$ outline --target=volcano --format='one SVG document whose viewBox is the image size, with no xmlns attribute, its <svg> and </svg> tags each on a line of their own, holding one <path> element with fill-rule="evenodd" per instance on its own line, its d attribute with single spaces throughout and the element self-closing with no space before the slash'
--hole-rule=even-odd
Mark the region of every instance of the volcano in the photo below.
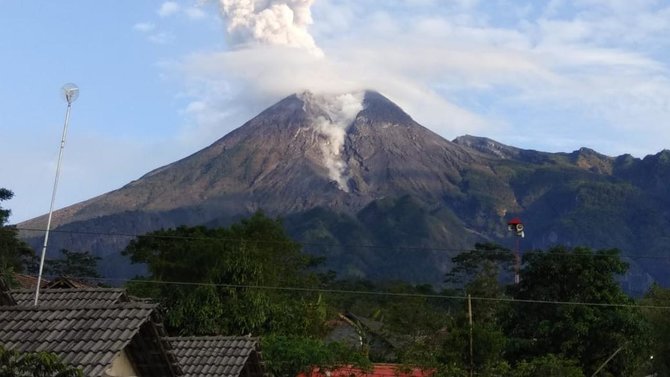
<svg viewBox="0 0 670 377">
<path fill-rule="evenodd" d="M 657 237 L 640 241 L 643 232 L 669 225 L 667 190 L 664 186 L 647 187 L 660 174 L 670 175 L 670 168 L 663 158 L 668 151 L 641 160 L 629 156 L 611 157 L 586 149 L 568 153 L 548 153 L 514 148 L 485 138 L 465 136 L 449 141 L 420 125 L 389 99 L 374 91 L 325 96 L 308 92 L 288 96 L 208 147 L 174 163 L 158 168 L 117 190 L 57 211 L 54 215 L 55 230 L 51 249 L 89 250 L 107 259 L 102 273 L 118 278 L 131 272 L 119 252 L 133 236 L 153 230 L 184 225 L 223 226 L 260 210 L 271 216 L 282 218 L 288 233 L 304 244 L 307 251 L 326 257 L 326 266 L 343 275 L 375 279 L 401 279 L 416 282 L 439 282 L 450 265 L 451 257 L 479 242 L 497 242 L 510 247 L 513 243 L 506 229 L 506 218 L 520 215 L 526 222 L 525 248 L 545 247 L 557 243 L 598 247 L 619 247 L 626 251 L 655 250 L 666 245 Z M 635 262 L 641 284 L 662 272 L 658 267 Z M 628 229 L 641 215 L 654 220 L 644 222 L 646 229 L 612 235 L 612 228 Z M 18 225 L 25 229 L 43 229 L 47 220 L 44 216 Z"/>
</svg>

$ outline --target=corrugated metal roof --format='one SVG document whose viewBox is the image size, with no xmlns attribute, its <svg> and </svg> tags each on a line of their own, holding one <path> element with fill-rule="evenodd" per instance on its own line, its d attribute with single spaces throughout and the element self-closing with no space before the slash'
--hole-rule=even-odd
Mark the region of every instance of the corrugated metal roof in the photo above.
<svg viewBox="0 0 670 377">
<path fill-rule="evenodd" d="M 10 306 L 0 307 L 0 342 L 4 347 L 24 352 L 44 351 L 57 353 L 65 363 L 81 367 L 85 376 L 102 376 L 113 360 L 128 344 L 138 332 L 143 324 L 149 321 L 156 305 L 142 303 L 115 304 L 114 307 L 84 306 L 73 307 L 40 305 L 36 307 L 28 306 Z"/>
<path fill-rule="evenodd" d="M 166 338 L 171 344 L 185 377 L 205 377 L 209 376 L 234 377 L 239 376 L 252 353 L 257 352 L 259 347 L 258 339 L 249 337 L 209 336 L 211 337 L 172 337 Z"/>
<path fill-rule="evenodd" d="M 70 307 L 93 306 L 107 306 L 130 301 L 124 289 L 106 288 L 102 288 L 58 289 L 55 288 L 51 289 L 41 289 L 39 297 L 39 306 L 59 306 Z M 35 290 L 24 289 L 10 290 L 10 292 L 18 306 L 32 306 L 34 301 Z"/>
</svg>

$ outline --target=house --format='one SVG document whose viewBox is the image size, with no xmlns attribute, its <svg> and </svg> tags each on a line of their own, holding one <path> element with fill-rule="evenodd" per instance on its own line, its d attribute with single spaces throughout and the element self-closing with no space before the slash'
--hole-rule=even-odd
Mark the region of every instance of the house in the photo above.
<svg viewBox="0 0 670 377">
<path fill-rule="evenodd" d="M 0 345 L 23 352 L 44 351 L 56 353 L 67 364 L 81 368 L 85 376 L 108 377 L 134 376 L 153 377 L 185 376 L 192 377 L 260 377 L 264 375 L 258 339 L 247 337 L 167 337 L 159 317 L 156 305 L 128 295 L 124 289 L 114 288 L 43 288 L 40 292 L 39 306 L 34 306 L 34 289 L 9 289 L 0 278 Z"/>
<path fill-rule="evenodd" d="M 4 347 L 22 352 L 35 352 L 46 351 L 58 354 L 65 363 L 81 368 L 86 376 L 106 377 L 119 376 L 166 377 L 181 376 L 182 372 L 172 351 L 158 316 L 156 305 L 138 302 L 130 302 L 111 305 L 59 305 L 41 304 L 37 306 L 23 306 L 17 305 L 0 307 L 0 342 Z"/>
<path fill-rule="evenodd" d="M 429 377 L 434 374 L 434 370 L 425 370 L 418 368 L 411 368 L 396 364 L 390 364 L 381 363 L 377 364 L 374 364 L 370 370 L 362 370 L 358 368 L 350 366 L 345 366 L 333 369 L 333 370 L 322 371 L 316 368 L 308 374 L 302 374 L 297 377 Z"/>
<path fill-rule="evenodd" d="M 264 367 L 261 361 L 258 338 L 248 337 L 208 336 L 210 337 L 171 337 L 167 339 L 172 345 L 179 364 L 186 377 L 264 377 Z"/>
<path fill-rule="evenodd" d="M 95 288 L 96 286 L 80 280 L 67 276 L 61 276 L 47 282 L 42 286 L 45 288 L 61 288 L 65 289 L 78 288 Z"/>
</svg>

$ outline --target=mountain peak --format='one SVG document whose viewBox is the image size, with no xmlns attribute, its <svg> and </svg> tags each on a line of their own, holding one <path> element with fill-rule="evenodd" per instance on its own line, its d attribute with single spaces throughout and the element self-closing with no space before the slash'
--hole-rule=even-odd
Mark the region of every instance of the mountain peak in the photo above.
<svg viewBox="0 0 670 377">
<path fill-rule="evenodd" d="M 365 91 L 364 106 L 365 107 L 361 114 L 363 116 L 369 119 L 376 119 L 376 121 L 380 122 L 396 124 L 411 124 L 415 123 L 413 119 L 397 105 L 386 97 L 376 91 L 369 90 Z"/>
<path fill-rule="evenodd" d="M 303 103 L 303 109 L 307 115 L 318 122 L 319 118 L 323 118 L 322 121 L 326 121 L 339 128 L 347 128 L 353 121 L 361 110 L 363 109 L 365 92 L 354 92 L 339 94 L 318 94 L 306 91 L 296 95 Z"/>
</svg>

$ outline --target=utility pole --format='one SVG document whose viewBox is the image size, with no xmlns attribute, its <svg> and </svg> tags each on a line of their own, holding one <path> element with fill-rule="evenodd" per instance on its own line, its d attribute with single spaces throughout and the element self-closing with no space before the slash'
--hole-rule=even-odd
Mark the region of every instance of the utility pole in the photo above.
<svg viewBox="0 0 670 377">
<path fill-rule="evenodd" d="M 470 365 L 470 369 L 469 373 L 470 377 L 473 377 L 474 369 L 473 345 L 473 318 L 472 313 L 471 296 L 472 295 L 468 294 L 468 308 L 469 330 L 469 343 Z"/>
</svg>

